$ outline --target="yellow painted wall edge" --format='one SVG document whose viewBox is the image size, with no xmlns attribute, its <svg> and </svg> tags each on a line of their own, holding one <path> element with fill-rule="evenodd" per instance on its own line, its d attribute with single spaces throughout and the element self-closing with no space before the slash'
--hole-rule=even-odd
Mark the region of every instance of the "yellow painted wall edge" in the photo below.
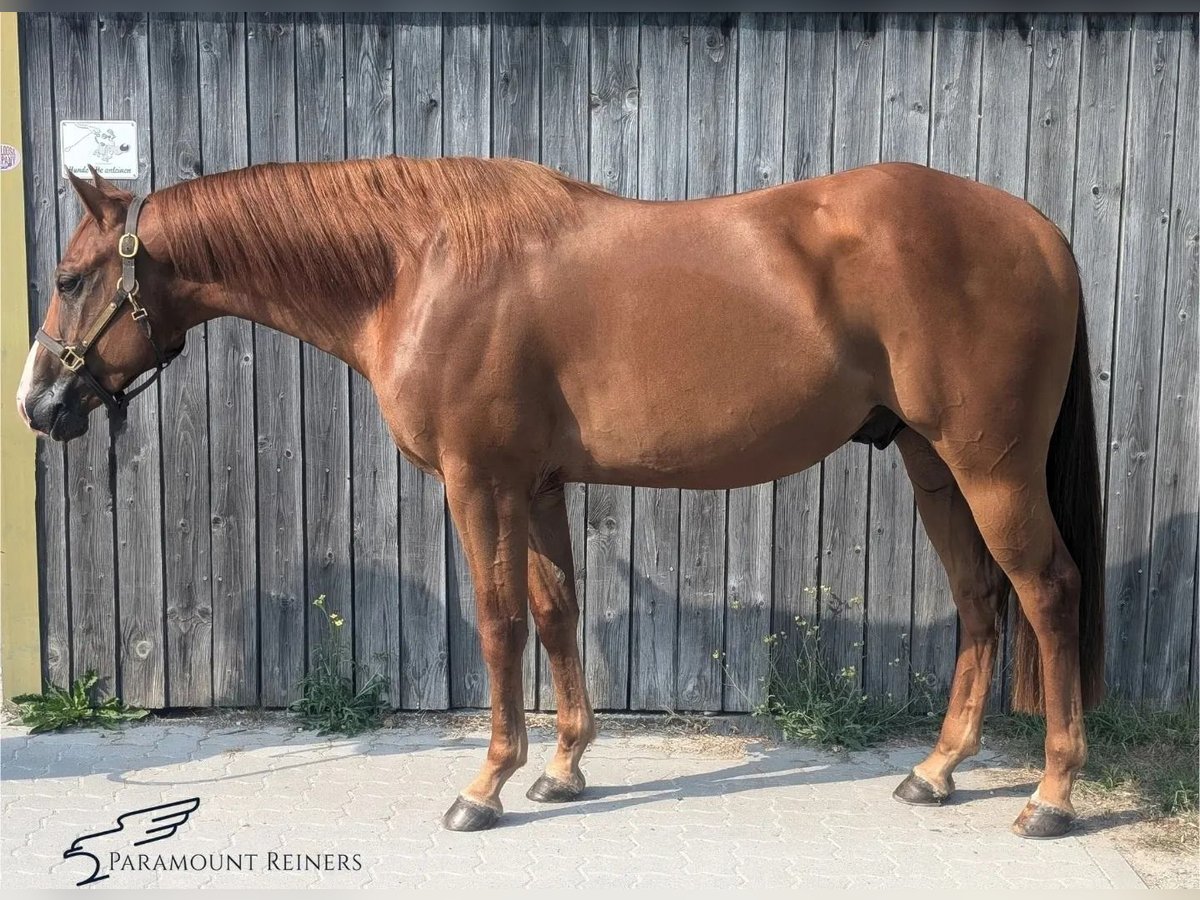
<svg viewBox="0 0 1200 900">
<path fill-rule="evenodd" d="M 41 654 L 37 562 L 38 554 L 35 515 L 35 438 L 20 419 L 14 398 L 29 346 L 29 317 L 27 283 L 24 180 L 22 164 L 0 172 L 0 636 L 0 670 L 5 698 L 41 690 Z M 0 142 L 22 151 L 22 119 L 17 12 L 1 12 L 0 17 Z"/>
</svg>

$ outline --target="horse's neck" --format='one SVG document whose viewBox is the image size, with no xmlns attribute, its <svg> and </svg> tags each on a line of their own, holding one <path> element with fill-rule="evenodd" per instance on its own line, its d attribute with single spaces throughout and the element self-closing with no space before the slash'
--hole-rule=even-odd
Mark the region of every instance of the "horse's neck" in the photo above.
<svg viewBox="0 0 1200 900">
<path fill-rule="evenodd" d="M 257 290 L 245 280 L 239 279 L 233 286 L 222 282 L 200 283 L 180 280 L 172 305 L 182 327 L 186 330 L 211 320 L 228 316 L 244 319 L 294 337 L 330 353 L 362 371 L 359 348 L 370 318 L 371 308 L 356 304 L 348 297 L 340 304 L 335 298 L 316 298 L 286 291 Z M 153 219 L 143 228 L 148 248 L 153 248 Z"/>
<path fill-rule="evenodd" d="M 216 318 L 231 316 L 253 322 L 299 339 L 331 354 L 363 372 L 359 349 L 367 322 L 354 322 L 349 316 L 338 319 L 313 314 L 312 304 L 299 302 L 302 298 L 283 296 L 261 296 L 228 289 L 222 283 L 196 286 L 193 302 L 197 317 L 188 327 Z"/>
</svg>

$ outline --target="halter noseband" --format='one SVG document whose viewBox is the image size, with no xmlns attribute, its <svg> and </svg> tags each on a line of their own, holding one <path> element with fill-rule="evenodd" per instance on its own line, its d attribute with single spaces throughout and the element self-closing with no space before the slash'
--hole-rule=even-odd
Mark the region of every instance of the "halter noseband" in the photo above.
<svg viewBox="0 0 1200 900">
<path fill-rule="evenodd" d="M 118 240 L 118 252 L 122 260 L 122 274 L 117 284 L 114 296 L 102 315 L 86 333 L 82 340 L 72 343 L 64 343 L 51 336 L 43 329 L 38 330 L 35 337 L 69 372 L 81 378 L 108 408 L 111 414 L 123 414 L 130 400 L 153 385 L 176 354 L 165 356 L 154 337 L 146 308 L 138 302 L 139 287 L 135 274 L 135 264 L 140 245 L 137 230 L 138 215 L 147 197 L 133 196 L 128 209 L 125 231 Z M 132 389 L 109 392 L 88 368 L 86 362 L 87 353 L 110 326 L 126 303 L 131 306 L 131 315 L 153 349 L 157 366 L 151 377 Z"/>
</svg>

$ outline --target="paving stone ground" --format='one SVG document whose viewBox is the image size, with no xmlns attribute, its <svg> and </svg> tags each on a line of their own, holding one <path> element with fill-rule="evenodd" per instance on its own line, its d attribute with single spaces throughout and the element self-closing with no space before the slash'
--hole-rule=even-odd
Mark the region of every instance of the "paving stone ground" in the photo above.
<svg viewBox="0 0 1200 900">
<path fill-rule="evenodd" d="M 127 818 L 123 832 L 83 843 L 109 864 L 111 854 L 200 860 L 202 871 L 116 871 L 97 887 L 512 887 L 1012 887 L 1130 888 L 1143 883 L 1102 832 L 1083 830 L 1058 841 L 1023 841 L 1008 830 L 1033 784 L 996 784 L 982 759 L 960 770 L 956 800 L 939 810 L 908 807 L 891 800 L 891 790 L 921 754 L 919 747 L 834 755 L 759 740 L 607 728 L 584 760 L 589 786 L 585 799 L 559 807 L 534 804 L 523 796 L 552 750 L 552 732 L 531 730 L 530 763 L 508 784 L 502 826 L 481 834 L 448 833 L 438 820 L 461 786 L 475 775 L 486 745 L 486 733 L 429 721 L 352 738 L 324 738 L 283 725 L 201 719 L 156 721 L 109 733 L 88 731 L 32 736 L 14 725 L 0 729 L 0 870 L 7 885 L 67 888 L 92 871 L 88 858 L 62 854 L 80 836 L 112 828 L 120 814 L 197 796 L 200 805 L 171 837 L 138 847 L 129 846 L 138 822 Z M 346 854 L 348 869 L 295 871 L 280 868 L 302 854 Z M 211 871 L 212 861 L 230 857 L 242 860 L 242 871 Z"/>
</svg>

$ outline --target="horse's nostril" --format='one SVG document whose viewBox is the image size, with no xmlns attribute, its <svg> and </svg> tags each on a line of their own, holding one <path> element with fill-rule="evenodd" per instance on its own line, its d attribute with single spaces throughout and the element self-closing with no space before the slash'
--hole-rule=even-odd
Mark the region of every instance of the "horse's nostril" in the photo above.
<svg viewBox="0 0 1200 900">
<path fill-rule="evenodd" d="M 65 406 L 61 398 L 55 397 L 51 391 L 45 391 L 22 398 L 17 402 L 28 426 L 35 431 L 44 435 L 51 434 L 53 427 L 65 411 Z"/>
</svg>

